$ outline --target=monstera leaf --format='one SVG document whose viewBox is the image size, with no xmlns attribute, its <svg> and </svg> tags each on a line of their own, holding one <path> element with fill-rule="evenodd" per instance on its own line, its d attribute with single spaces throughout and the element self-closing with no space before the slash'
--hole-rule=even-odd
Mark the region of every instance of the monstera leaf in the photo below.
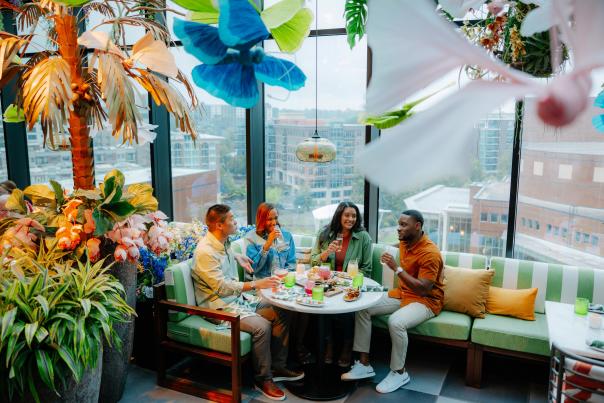
<svg viewBox="0 0 604 403">
<path fill-rule="evenodd" d="M 354 47 L 358 41 L 362 39 L 365 33 L 367 18 L 367 0 L 346 0 L 345 9 L 346 29 L 350 48 Z"/>
</svg>

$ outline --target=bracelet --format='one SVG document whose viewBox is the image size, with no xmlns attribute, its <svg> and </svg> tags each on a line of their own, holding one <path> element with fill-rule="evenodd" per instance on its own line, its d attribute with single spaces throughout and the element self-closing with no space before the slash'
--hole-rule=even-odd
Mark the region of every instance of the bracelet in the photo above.
<svg viewBox="0 0 604 403">
<path fill-rule="evenodd" d="M 255 281 L 254 279 L 251 283 L 251 289 L 254 290 L 256 289 L 256 286 Z"/>
<path fill-rule="evenodd" d="M 402 269 L 399 265 L 399 267 L 397 267 L 396 272 L 397 275 L 401 273 L 402 271 L 403 273 L 403 267 Z"/>
</svg>

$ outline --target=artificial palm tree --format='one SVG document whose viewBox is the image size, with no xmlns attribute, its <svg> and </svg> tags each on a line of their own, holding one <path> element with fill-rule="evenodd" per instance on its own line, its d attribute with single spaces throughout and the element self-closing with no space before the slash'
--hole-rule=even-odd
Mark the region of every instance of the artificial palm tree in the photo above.
<svg viewBox="0 0 604 403">
<path fill-rule="evenodd" d="M 74 189 L 94 189 L 94 165 L 90 132 L 91 127 L 100 129 L 107 123 L 111 126 L 113 136 L 125 143 L 138 142 L 138 127 L 142 121 L 135 100 L 135 82 L 151 94 L 156 104 L 163 105 L 172 113 L 179 128 L 195 137 L 190 108 L 198 104 L 189 82 L 178 69 L 168 48 L 171 34 L 154 19 L 157 14 L 167 11 L 164 0 L 148 0 L 144 1 L 124 0 L 95 1 L 85 0 L 57 0 L 9 1 L 0 0 L 0 10 L 13 13 L 21 32 L 31 32 L 25 35 L 15 35 L 0 31 L 0 89 L 17 74 L 18 95 L 15 104 L 10 109 L 15 120 L 23 116 L 30 131 L 39 119 L 43 131 L 45 147 L 57 148 L 63 145 L 70 147 L 72 156 Z M 52 50 L 36 49 L 33 41 L 35 28 L 43 19 L 49 24 L 47 36 Z M 129 49 L 125 42 L 125 30 L 127 26 L 142 27 L 147 33 Z M 83 24 L 91 13 L 100 13 L 104 19 L 100 24 L 82 33 Z M 172 86 L 173 82 L 182 83 L 188 92 L 190 103 Z M 30 59 L 26 62 L 21 59 L 26 53 Z"/>
</svg>

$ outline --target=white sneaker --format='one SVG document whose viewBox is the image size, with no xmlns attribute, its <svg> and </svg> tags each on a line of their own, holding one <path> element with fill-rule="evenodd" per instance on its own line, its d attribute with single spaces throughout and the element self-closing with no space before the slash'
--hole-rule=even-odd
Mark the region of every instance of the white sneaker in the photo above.
<svg viewBox="0 0 604 403">
<path fill-rule="evenodd" d="M 354 380 L 358 380 L 368 378 L 375 376 L 375 373 L 371 365 L 363 365 L 360 361 L 356 360 L 349 372 L 347 372 L 341 375 L 341 380 L 348 381 Z"/>
<path fill-rule="evenodd" d="M 400 388 L 410 382 L 410 377 L 406 371 L 402 374 L 391 370 L 387 376 L 376 386 L 376 391 L 380 393 L 389 393 L 394 391 Z"/>
</svg>

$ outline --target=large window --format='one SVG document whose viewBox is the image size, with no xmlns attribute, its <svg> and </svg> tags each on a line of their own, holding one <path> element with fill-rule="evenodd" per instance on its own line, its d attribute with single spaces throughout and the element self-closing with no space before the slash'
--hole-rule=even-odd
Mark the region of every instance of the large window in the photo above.
<svg viewBox="0 0 604 403">
<path fill-rule="evenodd" d="M 298 91 L 289 93 L 281 88 L 266 86 L 266 133 L 265 138 L 266 190 L 266 200 L 278 204 L 280 211 L 280 221 L 293 233 L 313 234 L 330 220 L 338 203 L 346 200 L 363 204 L 364 180 L 354 169 L 353 155 L 365 144 L 365 127 L 357 121 L 364 101 L 366 78 L 366 58 L 367 46 L 364 40 L 351 51 L 344 36 L 318 37 L 318 130 L 320 135 L 332 141 L 337 146 L 337 156 L 333 162 L 322 164 L 302 162 L 295 157 L 296 144 L 313 135 L 315 128 L 315 85 L 317 76 L 315 70 L 315 38 L 307 38 L 302 47 L 292 60 L 303 70 L 307 77 L 306 86 Z M 273 41 L 265 41 L 266 53 L 276 53 L 278 49 Z M 278 57 L 288 57 L 279 53 Z"/>
<path fill-rule="evenodd" d="M 71 154 L 69 147 L 69 143 L 67 137 L 65 142 L 58 150 L 52 150 L 44 146 L 44 139 L 42 130 L 40 124 L 36 123 L 32 130 L 27 132 L 27 138 L 30 174 L 30 180 L 32 184 L 42 183 L 47 184 L 51 179 L 57 181 L 66 189 L 73 189 L 73 178 Z"/>
<path fill-rule="evenodd" d="M 208 207 L 216 203 L 224 203 L 231 206 L 240 225 L 247 225 L 246 176 L 246 136 L 245 109 L 232 107 L 206 93 L 202 88 L 194 86 L 197 97 L 203 105 L 193 114 L 198 133 L 198 139 L 194 142 L 189 135 L 178 130 L 172 120 L 170 126 L 173 203 L 174 221 L 190 221 L 194 219 L 202 219 Z M 173 48 L 172 51 L 178 61 L 179 67 L 190 81 L 192 68 L 200 63 L 197 59 L 185 52 L 183 48 Z"/>
<path fill-rule="evenodd" d="M 604 151 L 601 134 L 594 129 L 591 123 L 592 116 L 602 112 L 599 108 L 589 107 L 572 125 L 555 130 L 546 126 L 537 118 L 534 98 L 527 98 L 524 107 L 523 136 L 521 153 L 522 157 L 519 186 L 517 214 L 518 220 L 526 220 L 534 225 L 524 226 L 517 220 L 514 255 L 518 258 L 560 263 L 579 266 L 602 267 L 604 251 L 599 239 L 604 231 Z"/>
<path fill-rule="evenodd" d="M 467 148 L 459 155 L 454 156 L 457 164 L 467 164 L 467 175 L 459 177 L 448 177 L 444 171 L 440 178 L 417 187 L 411 186 L 399 194 L 395 195 L 380 191 L 379 229 L 378 240 L 383 243 L 397 242 L 397 221 L 400 213 L 407 209 L 417 209 L 425 216 L 424 231 L 442 250 L 485 254 L 489 256 L 503 256 L 505 251 L 510 185 L 511 160 L 514 130 L 513 103 L 488 115 L 475 127 Z M 401 150 L 400 158 L 421 158 L 430 159 L 430 155 L 417 156 L 405 154 L 405 150 Z M 381 135 L 390 135 L 386 129 Z M 406 175 L 414 175 L 410 171 Z"/>
</svg>

